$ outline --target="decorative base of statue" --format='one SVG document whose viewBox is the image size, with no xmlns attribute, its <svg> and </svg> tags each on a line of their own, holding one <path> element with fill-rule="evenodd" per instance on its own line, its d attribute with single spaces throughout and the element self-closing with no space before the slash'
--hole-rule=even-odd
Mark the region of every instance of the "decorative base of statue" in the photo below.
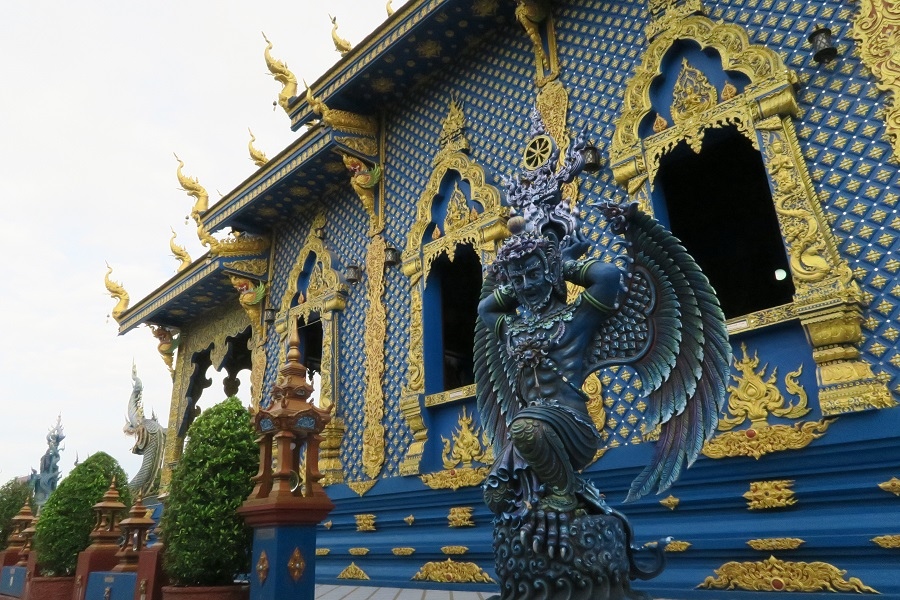
<svg viewBox="0 0 900 600">
<path fill-rule="evenodd" d="M 522 542 L 521 527 L 511 520 L 498 519 L 495 523 L 493 544 L 496 572 L 501 588 L 500 600 L 651 600 L 647 594 L 631 589 L 630 581 L 636 577 L 647 579 L 662 571 L 664 564 L 661 545 L 637 549 L 630 548 L 630 527 L 622 515 L 614 513 L 606 515 L 578 514 L 584 511 L 577 511 L 567 528 L 572 552 L 566 561 L 557 552 L 551 557 L 545 549 L 536 553 L 532 546 Z M 633 555 L 636 551 L 648 554 L 647 561 L 654 563 L 637 573 Z"/>
</svg>

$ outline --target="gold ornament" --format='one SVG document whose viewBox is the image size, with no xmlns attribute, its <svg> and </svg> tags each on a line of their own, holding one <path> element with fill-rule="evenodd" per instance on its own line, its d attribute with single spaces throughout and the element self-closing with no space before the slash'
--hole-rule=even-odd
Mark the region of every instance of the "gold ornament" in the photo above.
<svg viewBox="0 0 900 600">
<path fill-rule="evenodd" d="M 288 571 L 293 580 L 296 582 L 302 577 L 306 567 L 306 563 L 298 547 L 295 548 L 287 564 Z"/>
<path fill-rule="evenodd" d="M 351 564 L 342 571 L 337 577 L 339 579 L 368 580 L 370 579 L 368 575 L 354 563 L 352 561 Z"/>
<path fill-rule="evenodd" d="M 683 552 L 687 550 L 692 544 L 685 541 L 673 540 L 666 545 L 664 549 L 665 552 Z"/>
<path fill-rule="evenodd" d="M 297 96 L 298 88 L 298 84 L 297 79 L 288 67 L 286 63 L 273 58 L 269 51 L 274 47 L 263 32 L 263 37 L 267 45 L 264 51 L 264 56 L 267 67 L 275 80 L 282 84 L 282 89 L 279 94 L 277 102 L 283 109 L 286 113 L 290 113 L 289 108 L 291 99 Z"/>
<path fill-rule="evenodd" d="M 663 499 L 658 502 L 668 509 L 673 510 L 679 505 L 680 501 L 679 499 L 671 495 L 667 496 L 669 497 Z"/>
<path fill-rule="evenodd" d="M 256 572 L 260 585 L 264 584 L 267 578 L 269 570 L 269 564 L 266 552 L 263 550 L 260 555 L 255 568 Z"/>
<path fill-rule="evenodd" d="M 900 496 L 900 479 L 893 477 L 889 480 L 878 484 L 881 489 L 887 492 Z"/>
<path fill-rule="evenodd" d="M 441 562 L 437 561 L 425 563 L 412 578 L 413 581 L 429 581 L 443 583 L 495 583 L 495 581 L 476 564 L 469 562 L 456 562 L 451 559 Z"/>
<path fill-rule="evenodd" d="M 824 562 L 786 562 L 771 556 L 767 560 L 755 562 L 730 562 L 715 570 L 716 577 L 709 576 L 697 587 L 708 589 L 734 589 L 756 591 L 818 592 L 822 591 L 839 592 L 858 592 L 879 593 L 874 589 L 865 585 L 857 577 L 852 577 L 847 580 L 843 578 L 846 572 Z"/>
<path fill-rule="evenodd" d="M 332 24 L 331 35 L 335 48 L 343 58 L 352 48 L 351 43 L 337 34 L 338 23 L 337 25 L 337 18 L 329 15 Z"/>
<path fill-rule="evenodd" d="M 493 462 L 492 448 L 485 432 L 479 433 L 480 429 L 476 429 L 473 424 L 473 416 L 467 416 L 465 407 L 463 407 L 458 420 L 458 428 L 452 436 L 452 442 L 442 436 L 443 446 L 443 464 L 446 469 L 452 469 L 461 463 L 464 468 L 471 467 L 474 460 L 488 465 Z"/>
<path fill-rule="evenodd" d="M 375 520 L 377 515 L 371 514 L 356 514 L 355 519 L 358 532 L 367 532 L 376 531 Z"/>
<path fill-rule="evenodd" d="M 187 194 L 195 199 L 190 215 L 198 226 L 201 225 L 200 215 L 208 210 L 209 199 L 208 194 L 204 187 L 198 183 L 197 177 L 190 177 L 183 174 L 182 170 L 184 163 L 176 154 L 175 157 L 179 164 L 176 170 L 176 175 L 180 185 Z"/>
<path fill-rule="evenodd" d="M 759 359 L 757 353 L 750 359 L 746 346 L 742 343 L 743 359 L 734 359 L 734 365 L 741 376 L 731 375 L 736 384 L 728 387 L 730 393 L 726 411 L 726 416 L 719 421 L 719 430 L 726 432 L 708 441 L 702 452 L 712 458 L 743 456 L 759 457 L 772 452 L 804 448 L 813 440 L 822 436 L 830 423 L 830 419 L 813 422 L 797 423 L 792 426 L 781 424 L 769 425 L 768 420 L 769 415 L 794 419 L 809 413 L 806 390 L 795 381 L 802 371 L 802 365 L 784 377 L 784 387 L 798 398 L 794 404 L 787 401 L 776 385 L 777 368 L 765 380 L 768 364 L 757 370 Z M 730 431 L 749 419 L 749 427 L 739 431 Z"/>
<path fill-rule="evenodd" d="M 330 553 L 330 549 L 328 548 L 317 548 L 315 552 L 316 556 L 326 556 Z"/>
<path fill-rule="evenodd" d="M 121 283 L 113 281 L 109 277 L 113 270 L 107 262 L 107 272 L 104 279 L 105 286 L 111 297 L 117 300 L 117 302 L 111 313 L 112 316 L 118 323 L 123 313 L 129 308 L 130 298 L 127 292 Z"/>
<path fill-rule="evenodd" d="M 248 127 L 248 131 L 250 134 L 250 141 L 247 143 L 251 161 L 258 167 L 263 167 L 268 163 L 268 159 L 264 152 L 254 147 L 253 143 L 256 141 L 256 137 Z"/>
<path fill-rule="evenodd" d="M 464 554 L 468 551 L 468 547 L 464 546 L 442 546 L 441 551 L 446 555 L 459 555 Z"/>
<path fill-rule="evenodd" d="M 425 485 L 432 489 L 451 489 L 455 491 L 464 487 L 473 487 L 481 484 L 487 476 L 491 467 L 476 467 L 474 468 L 454 468 L 429 474 L 421 475 L 420 478 Z"/>
<path fill-rule="evenodd" d="M 367 548 L 356 547 L 358 548 L 349 548 L 348 553 L 354 556 L 364 556 L 368 554 L 370 550 Z"/>
<path fill-rule="evenodd" d="M 175 258 L 180 261 L 177 272 L 181 272 L 188 268 L 191 264 L 192 260 L 189 254 L 183 246 L 179 246 L 174 243 L 177 235 L 174 229 L 170 227 L 172 234 L 169 244 L 170 250 Z"/>
<path fill-rule="evenodd" d="M 379 130 L 377 118 L 361 115 L 347 111 L 331 109 L 326 105 L 324 101 L 314 95 L 312 91 L 304 80 L 306 87 L 305 98 L 313 112 L 321 117 L 322 123 L 337 131 L 369 137 L 375 139 Z"/>
<path fill-rule="evenodd" d="M 699 117 L 702 113 L 714 107 L 718 102 L 716 90 L 703 73 L 689 64 L 686 58 L 682 58 L 682 66 L 673 90 L 673 101 L 671 107 L 671 115 L 675 124 L 679 126 Z"/>
<path fill-rule="evenodd" d="M 412 526 L 415 520 L 415 516 L 411 514 L 404 518 L 404 522 L 406 522 L 408 526 Z"/>
<path fill-rule="evenodd" d="M 763 539 L 755 539 L 747 541 L 748 545 L 755 550 L 762 551 L 787 550 L 792 550 L 796 549 L 806 541 L 798 538 L 765 538 Z"/>
<path fill-rule="evenodd" d="M 886 127 L 886 134 L 893 146 L 894 158 L 900 157 L 900 63 L 897 59 L 898 31 L 900 31 L 900 13 L 894 0 L 860 0 L 860 9 L 853 22 L 850 35 L 860 42 L 858 47 L 860 59 L 876 79 L 878 89 L 889 93 L 889 97 L 885 102 L 882 112 Z"/>
<path fill-rule="evenodd" d="M 411 555 L 415 552 L 415 548 L 409 547 L 397 547 L 392 549 L 392 554 L 399 556 L 407 556 Z"/>
<path fill-rule="evenodd" d="M 900 535 L 882 535 L 871 539 L 872 542 L 879 546 L 883 548 L 890 549 L 896 549 L 900 548 Z"/>
<path fill-rule="evenodd" d="M 793 485 L 793 480 L 771 480 L 767 481 L 751 482 L 749 491 L 742 496 L 748 500 L 748 510 L 758 510 L 776 508 L 782 508 L 796 504 L 796 499 L 793 490 L 789 488 Z"/>
<path fill-rule="evenodd" d="M 451 507 L 448 514 L 448 526 L 452 528 L 476 526 L 472 519 L 473 507 Z"/>
<path fill-rule="evenodd" d="M 364 472 L 373 480 L 380 473 L 384 462 L 385 446 L 383 377 L 385 366 L 384 350 L 387 324 L 385 308 L 383 302 L 384 286 L 385 240 L 380 236 L 375 236 L 369 243 L 366 260 L 368 309 L 366 313 L 364 338 L 366 358 L 365 365 L 365 383 L 363 449 L 362 463 Z"/>
</svg>

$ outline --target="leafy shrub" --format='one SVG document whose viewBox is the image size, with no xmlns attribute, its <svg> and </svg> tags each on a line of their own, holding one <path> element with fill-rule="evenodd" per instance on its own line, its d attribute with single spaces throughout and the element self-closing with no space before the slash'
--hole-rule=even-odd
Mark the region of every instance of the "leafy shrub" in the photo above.
<svg viewBox="0 0 900 600">
<path fill-rule="evenodd" d="M 252 477 L 257 473 L 258 453 L 250 416 L 237 397 L 232 397 L 206 410 L 193 422 L 188 432 L 188 440 L 184 453 L 173 474 L 162 520 L 162 535 L 166 550 L 164 566 L 167 574 L 174 584 L 208 586 L 231 584 L 236 574 L 250 572 L 251 531 L 235 512 L 253 489 Z"/>
<path fill-rule="evenodd" d="M 0 548 L 5 547 L 7 539 L 12 529 L 12 518 L 18 513 L 30 496 L 30 486 L 27 481 L 21 482 L 16 479 L 12 479 L 0 487 Z"/>
<path fill-rule="evenodd" d="M 117 461 L 107 453 L 99 452 L 89 457 L 74 468 L 52 493 L 41 510 L 33 542 L 44 575 L 66 576 L 72 575 L 76 569 L 78 554 L 90 545 L 90 536 L 94 523 L 93 505 L 101 501 L 114 476 L 121 500 L 128 507 L 131 501 L 127 476 Z"/>
</svg>

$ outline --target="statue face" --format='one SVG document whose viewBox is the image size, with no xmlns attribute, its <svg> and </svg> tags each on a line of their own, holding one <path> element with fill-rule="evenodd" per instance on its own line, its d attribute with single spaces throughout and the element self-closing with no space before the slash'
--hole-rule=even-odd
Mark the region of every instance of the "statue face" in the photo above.
<svg viewBox="0 0 900 600">
<path fill-rule="evenodd" d="M 553 285 L 544 261 L 538 254 L 530 254 L 521 258 L 510 261 L 507 270 L 507 274 L 519 301 L 531 311 L 536 312 L 544 308 L 550 299 L 553 289 Z"/>
</svg>

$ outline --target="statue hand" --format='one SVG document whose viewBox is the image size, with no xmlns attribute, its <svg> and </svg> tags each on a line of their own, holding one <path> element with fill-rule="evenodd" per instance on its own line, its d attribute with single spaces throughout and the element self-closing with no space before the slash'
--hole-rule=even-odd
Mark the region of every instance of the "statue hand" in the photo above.
<svg viewBox="0 0 900 600">
<path fill-rule="evenodd" d="M 567 236 L 567 244 L 561 244 L 564 246 L 561 252 L 561 256 L 564 262 L 570 260 L 575 261 L 582 257 L 590 249 L 590 244 L 583 235 L 580 230 L 576 229 L 570 236 Z"/>
<path fill-rule="evenodd" d="M 571 518 L 571 513 L 567 511 L 560 511 L 539 509 L 530 512 L 530 518 L 523 523 L 520 532 L 520 539 L 524 545 L 528 546 L 530 541 L 530 546 L 536 554 L 545 551 L 551 559 L 558 555 L 562 561 L 568 562 L 572 559 L 573 555 L 569 534 L 569 525 Z"/>
</svg>

